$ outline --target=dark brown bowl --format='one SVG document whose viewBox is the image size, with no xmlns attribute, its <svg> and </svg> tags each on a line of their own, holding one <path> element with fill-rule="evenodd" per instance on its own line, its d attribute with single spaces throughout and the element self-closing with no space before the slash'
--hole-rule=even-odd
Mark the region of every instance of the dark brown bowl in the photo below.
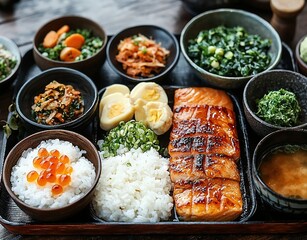
<svg viewBox="0 0 307 240">
<path fill-rule="evenodd" d="M 72 68 L 80 71 L 88 75 L 93 76 L 102 66 L 105 60 L 105 49 L 107 41 L 107 36 L 105 32 L 102 27 L 95 22 L 87 18 L 82 17 L 78 16 L 65 16 L 58 18 L 54 19 L 48 22 L 39 29 L 35 35 L 33 43 L 33 49 L 34 59 L 36 63 L 40 69 L 44 70 L 57 67 L 63 67 Z M 43 56 L 38 50 L 38 46 L 42 43 L 44 38 L 49 31 L 56 30 L 66 24 L 69 25 L 71 29 L 75 29 L 80 28 L 88 29 L 92 31 L 94 36 L 100 37 L 103 41 L 103 46 L 96 54 L 89 58 L 81 61 L 71 62 L 55 61 Z"/>
<path fill-rule="evenodd" d="M 2 178 L 5 187 L 10 196 L 21 210 L 26 213 L 34 219 L 42 221 L 55 221 L 64 219 L 77 213 L 86 207 L 91 202 L 94 191 L 99 179 L 101 171 L 101 162 L 100 157 L 96 148 L 88 139 L 81 135 L 68 130 L 46 130 L 34 134 L 27 137 L 18 143 L 8 154 L 4 162 Z M 11 189 L 11 184 L 10 180 L 12 168 L 17 162 L 21 156 L 23 152 L 29 148 L 36 148 L 42 140 L 47 140 L 50 139 L 58 139 L 70 142 L 75 146 L 78 146 L 82 150 L 86 151 L 85 157 L 92 162 L 95 168 L 96 176 L 93 185 L 83 197 L 76 201 L 64 207 L 50 209 L 45 209 L 33 207 L 26 204 L 17 197 Z"/>
<path fill-rule="evenodd" d="M 307 76 L 307 63 L 303 61 L 300 55 L 300 46 L 302 42 L 306 37 L 307 39 L 307 35 L 306 35 L 302 37 L 298 42 L 295 49 L 295 57 L 299 70 L 303 75 Z"/>
</svg>

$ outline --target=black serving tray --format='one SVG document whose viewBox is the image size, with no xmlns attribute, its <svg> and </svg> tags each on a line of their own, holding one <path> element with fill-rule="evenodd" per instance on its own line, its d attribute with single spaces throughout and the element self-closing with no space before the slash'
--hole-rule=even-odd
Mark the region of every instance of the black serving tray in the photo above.
<svg viewBox="0 0 307 240">
<path fill-rule="evenodd" d="M 104 222 L 97 218 L 90 207 L 90 206 L 76 216 L 61 222 L 49 223 L 38 222 L 32 219 L 26 214 L 19 209 L 9 196 L 1 180 L 0 187 L 0 223 L 10 231 L 21 234 L 37 235 L 42 234 L 71 235 L 130 234 L 145 234 L 150 233 L 165 234 L 210 233 L 264 233 L 305 232 L 307 227 L 307 224 L 304 216 L 291 215 L 278 213 L 272 210 L 262 202 L 255 192 L 251 181 L 250 162 L 253 150 L 259 139 L 250 129 L 246 122 L 242 108 L 242 88 L 228 92 L 234 103 L 237 121 L 237 125 L 241 150 L 241 156 L 238 167 L 239 166 L 244 209 L 242 215 L 234 221 L 226 222 L 188 222 L 178 221 L 175 215 L 168 221 L 156 223 L 138 223 Z M 179 87 L 196 86 L 206 86 L 203 82 L 198 79 L 181 55 L 177 65 L 167 78 L 159 82 L 167 92 L 170 100 L 170 105 L 172 105 L 174 90 Z M 41 71 L 36 65 L 33 58 L 32 49 L 24 55 L 23 60 L 18 78 L 14 81 L 14 92 L 13 101 L 18 91 L 23 84 Z M 96 75 L 92 76 L 101 96 L 105 87 L 114 83 L 131 84 L 120 78 L 110 67 L 106 62 Z M 0 169 L 2 173 L 3 161 L 10 150 L 17 142 L 28 134 L 26 131 L 23 135 L 13 134 L 8 140 L 4 136 L 0 160 Z M 292 53 L 288 46 L 283 43 L 282 59 L 276 68 L 297 71 Z M 94 143 L 103 136 L 103 132 L 98 128 L 98 117 L 90 125 L 84 135 Z M 165 146 L 169 143 L 167 134 L 160 138 L 161 143 Z"/>
</svg>

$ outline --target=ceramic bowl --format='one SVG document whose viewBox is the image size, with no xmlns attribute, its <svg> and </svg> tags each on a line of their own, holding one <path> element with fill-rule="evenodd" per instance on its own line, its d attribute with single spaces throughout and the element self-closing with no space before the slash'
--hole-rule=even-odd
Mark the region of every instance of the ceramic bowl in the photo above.
<svg viewBox="0 0 307 240">
<path fill-rule="evenodd" d="M 94 191 L 99 179 L 101 171 L 101 161 L 96 147 L 85 137 L 75 132 L 64 130 L 45 130 L 47 131 L 42 131 L 29 136 L 19 142 L 8 154 L 4 162 L 2 178 L 4 185 L 10 196 L 21 210 L 28 214 L 31 217 L 36 220 L 45 221 L 58 221 L 73 216 L 83 209 L 91 202 Z M 40 208 L 31 206 L 19 199 L 11 189 L 11 181 L 10 179 L 13 166 L 15 166 L 24 151 L 30 148 L 34 149 L 43 141 L 50 139 L 57 139 L 70 142 L 75 146 L 78 146 L 80 150 L 86 150 L 86 153 L 82 155 L 91 162 L 95 168 L 96 175 L 92 185 L 85 194 L 84 196 L 64 207 L 50 208 Z"/>
<path fill-rule="evenodd" d="M 152 25 L 141 25 L 136 27 L 127 28 L 121 31 L 113 36 L 108 43 L 107 48 L 107 60 L 113 70 L 123 78 L 129 80 L 133 82 L 152 81 L 157 81 L 165 78 L 171 71 L 175 66 L 178 61 L 180 52 L 179 45 L 174 35 L 162 28 L 158 26 Z M 116 56 L 118 53 L 117 47 L 121 40 L 139 34 L 141 34 L 156 41 L 156 43 L 160 43 L 162 47 L 163 47 L 170 51 L 170 55 L 167 57 L 165 67 L 158 73 L 151 77 L 135 77 L 129 76 L 123 68 L 122 64 L 116 60 Z"/>
<path fill-rule="evenodd" d="M 1 48 L 5 48 L 3 49 L 11 53 L 16 60 L 16 64 L 15 66 L 6 77 L 1 80 L 0 78 L 0 84 L 1 88 L 7 86 L 13 82 L 17 75 L 21 64 L 21 54 L 18 47 L 15 42 L 3 36 L 0 36 L 0 46 L 3 46 Z"/>
<path fill-rule="evenodd" d="M 51 68 L 60 67 L 65 67 L 75 69 L 87 74 L 87 75 L 92 76 L 101 68 L 105 60 L 105 49 L 107 42 L 107 36 L 103 28 L 98 24 L 90 19 L 78 16 L 64 16 L 52 20 L 48 22 L 39 28 L 34 37 L 33 44 L 33 48 L 34 60 L 41 70 L 46 70 Z M 103 41 L 103 45 L 99 51 L 91 57 L 81 61 L 68 62 L 52 60 L 44 56 L 39 52 L 38 47 L 43 41 L 47 33 L 52 30 L 56 31 L 64 25 L 68 25 L 72 29 L 86 29 L 91 30 L 94 36 L 100 37 Z"/>
<path fill-rule="evenodd" d="M 262 137 L 274 131 L 287 128 L 285 127 L 275 126 L 275 125 L 268 123 L 263 120 L 256 115 L 257 107 L 256 100 L 261 98 L 270 91 L 274 91 L 278 90 L 282 88 L 289 91 L 294 92 L 301 108 L 301 113 L 299 117 L 299 123 L 297 126 L 287 127 L 291 129 L 302 128 L 307 128 L 307 78 L 302 75 L 298 73 L 286 70 L 272 70 L 255 76 L 247 83 L 244 89 L 243 94 L 243 106 L 245 115 L 249 124 L 256 134 Z"/>
<path fill-rule="evenodd" d="M 253 155 L 252 166 L 252 175 L 255 187 L 261 198 L 270 206 L 274 209 L 281 212 L 286 213 L 303 214 L 307 214 L 307 199 L 299 199 L 286 197 L 279 194 L 274 191 L 270 188 L 266 184 L 261 177 L 259 169 L 263 158 L 266 154 L 278 147 L 290 144 L 291 145 L 307 145 L 307 130 L 303 129 L 299 129 L 295 130 L 291 129 L 286 129 L 282 130 L 279 130 L 268 135 L 261 140 L 256 147 Z M 294 163 L 292 167 L 295 167 Z M 274 171 L 274 169 L 271 170 Z"/>
<path fill-rule="evenodd" d="M 95 115 L 98 104 L 98 94 L 96 86 L 88 76 L 76 70 L 67 68 L 54 68 L 42 72 L 27 81 L 20 89 L 17 94 L 16 101 L 16 110 L 20 118 L 27 129 L 28 132 L 55 129 L 62 129 L 73 130 L 81 133 L 89 124 Z M 45 91 L 45 86 L 54 80 L 65 85 L 71 84 L 76 90 L 80 91 L 84 102 L 84 110 L 82 115 L 71 121 L 62 124 L 54 125 L 47 125 L 35 122 L 31 112 L 31 107 L 34 103 L 34 97 Z"/>
<path fill-rule="evenodd" d="M 298 66 L 300 73 L 301 73 L 305 76 L 307 76 L 307 63 L 303 61 L 300 55 L 300 46 L 304 39 L 307 38 L 307 35 L 306 35 L 302 37 L 298 42 L 295 49 L 295 56 L 296 62 Z"/>
<path fill-rule="evenodd" d="M 278 34 L 268 22 L 256 15 L 247 11 L 232 9 L 216 9 L 218 10 L 207 11 L 194 17 L 186 24 L 181 33 L 180 42 L 180 46 L 184 57 L 192 68 L 201 81 L 215 87 L 226 89 L 233 89 L 243 87 L 252 76 L 240 77 L 230 77 L 217 75 L 205 70 L 197 65 L 188 55 L 189 40 L 196 38 L 200 31 L 204 30 L 208 30 L 222 25 L 226 27 L 233 27 L 240 26 L 244 28 L 247 33 L 259 35 L 261 38 L 270 39 L 272 42 L 271 47 L 268 53 L 272 59 L 266 71 L 272 69 L 277 65 L 281 58 L 282 46 L 280 38 Z"/>
</svg>

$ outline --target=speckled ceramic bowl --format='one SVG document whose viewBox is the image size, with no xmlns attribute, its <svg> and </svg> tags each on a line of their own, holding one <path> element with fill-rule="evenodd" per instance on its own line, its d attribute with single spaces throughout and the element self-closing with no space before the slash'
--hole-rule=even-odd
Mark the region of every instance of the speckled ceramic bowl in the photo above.
<svg viewBox="0 0 307 240">
<path fill-rule="evenodd" d="M 244 112 L 248 122 L 252 129 L 260 136 L 264 136 L 270 133 L 281 129 L 285 129 L 285 127 L 276 126 L 266 122 L 260 118 L 256 115 L 257 107 L 256 100 L 261 98 L 270 91 L 277 90 L 281 88 L 295 93 L 301 108 L 301 113 L 299 117 L 299 124 L 292 127 L 287 127 L 290 129 L 307 128 L 307 78 L 302 75 L 298 73 L 286 70 L 273 70 L 257 75 L 250 80 L 246 85 L 243 92 L 243 102 Z"/>
<path fill-rule="evenodd" d="M 293 145 L 307 145 L 307 130 L 301 129 L 294 130 L 289 129 L 285 129 L 274 132 L 268 135 L 261 140 L 256 147 L 253 155 L 252 168 L 252 177 L 257 191 L 261 198 L 269 205 L 274 209 L 284 213 L 303 214 L 307 214 L 307 199 L 300 199 L 288 198 L 281 195 L 277 193 L 267 186 L 264 181 L 263 181 L 259 172 L 259 167 L 264 156 L 273 149 L 279 146 L 283 146 L 288 144 Z"/>
<path fill-rule="evenodd" d="M 13 82 L 17 75 L 19 70 L 22 59 L 21 58 L 21 54 L 17 45 L 11 40 L 5 37 L 1 36 L 0 37 L 0 45 L 2 45 L 4 49 L 8 51 L 14 56 L 16 60 L 16 64 L 14 68 L 11 70 L 10 74 L 5 77 L 4 79 L 0 80 L 1 91 L 3 87 L 3 89 L 11 83 Z"/>
<path fill-rule="evenodd" d="M 227 27 L 232 27 L 241 26 L 250 34 L 256 34 L 262 37 L 262 38 L 271 39 L 272 43 L 271 47 L 268 53 L 271 58 L 271 62 L 265 71 L 272 69 L 277 65 L 281 57 L 282 45 L 279 35 L 269 23 L 260 17 L 252 13 L 246 11 L 234 9 L 216 9 L 218 10 L 207 11 L 198 15 L 189 21 L 181 32 L 180 45 L 183 56 L 196 74 L 203 82 L 215 87 L 226 89 L 233 89 L 243 87 L 252 76 L 240 77 L 234 77 L 222 76 L 211 73 L 194 63 L 194 62 L 188 55 L 188 45 L 190 39 L 195 39 L 200 31 L 214 28 L 223 25 Z"/>
<path fill-rule="evenodd" d="M 296 62 L 300 71 L 303 75 L 307 76 L 307 63 L 303 61 L 300 55 L 300 46 L 302 42 L 306 37 L 307 39 L 307 35 L 306 35 L 302 37 L 298 42 L 296 46 L 295 52 L 295 56 Z"/>
</svg>

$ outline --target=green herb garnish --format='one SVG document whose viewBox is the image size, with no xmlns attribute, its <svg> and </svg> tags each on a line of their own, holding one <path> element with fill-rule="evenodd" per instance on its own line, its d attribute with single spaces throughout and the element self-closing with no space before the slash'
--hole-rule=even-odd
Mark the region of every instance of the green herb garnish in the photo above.
<svg viewBox="0 0 307 240">
<path fill-rule="evenodd" d="M 291 127 L 297 125 L 299 116 L 301 109 L 294 93 L 281 88 L 280 90 L 276 91 L 271 91 L 266 94 L 260 99 L 256 101 L 258 109 L 256 115 L 265 121 L 274 125 L 284 127 Z"/>
<path fill-rule="evenodd" d="M 157 149 L 155 150 L 160 151 L 159 141 L 156 134 L 150 129 L 146 128 L 143 123 L 132 120 L 128 122 L 120 122 L 119 125 L 111 130 L 110 131 L 104 140 L 100 148 L 100 150 L 104 152 L 103 157 L 111 157 L 117 155 L 117 151 L 122 145 L 129 150 L 133 148 L 135 149 L 140 148 L 144 153 L 152 148 Z"/>
<path fill-rule="evenodd" d="M 267 39 L 263 39 L 258 35 L 250 35 L 241 27 L 228 28 L 223 26 L 220 26 L 212 29 L 201 31 L 196 38 L 189 41 L 188 48 L 188 55 L 197 65 L 212 73 L 223 76 L 234 77 L 238 77 L 254 75 L 266 69 L 270 63 L 271 59 L 268 53 L 271 45 L 271 40 Z"/>
</svg>

